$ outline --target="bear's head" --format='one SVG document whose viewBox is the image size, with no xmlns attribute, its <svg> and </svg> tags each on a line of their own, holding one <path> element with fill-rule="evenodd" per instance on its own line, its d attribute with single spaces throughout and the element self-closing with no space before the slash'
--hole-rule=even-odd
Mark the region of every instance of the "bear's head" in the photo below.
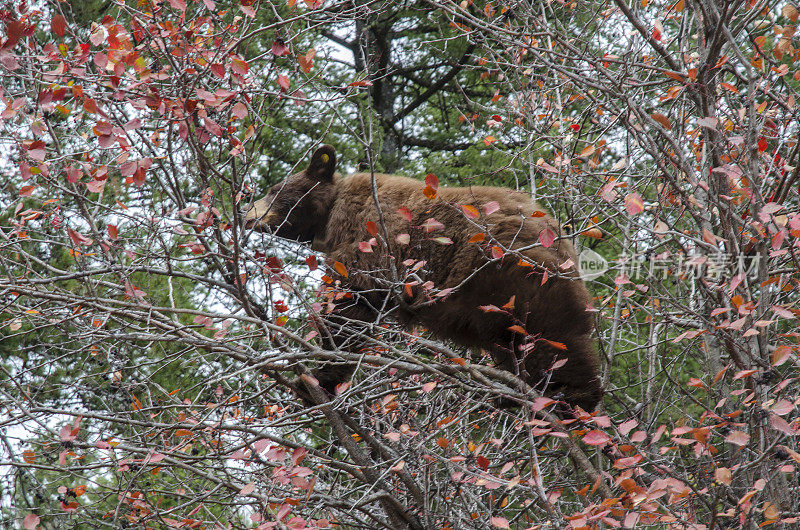
<svg viewBox="0 0 800 530">
<path fill-rule="evenodd" d="M 270 231 L 277 236 L 304 242 L 310 242 L 324 231 L 332 205 L 336 197 L 336 190 L 334 180 L 334 171 L 336 163 L 336 153 L 331 145 L 324 145 L 315 151 L 306 169 L 289 177 L 283 181 L 271 187 L 267 195 L 254 203 L 252 207 L 245 215 L 245 226 L 260 231 Z"/>
</svg>

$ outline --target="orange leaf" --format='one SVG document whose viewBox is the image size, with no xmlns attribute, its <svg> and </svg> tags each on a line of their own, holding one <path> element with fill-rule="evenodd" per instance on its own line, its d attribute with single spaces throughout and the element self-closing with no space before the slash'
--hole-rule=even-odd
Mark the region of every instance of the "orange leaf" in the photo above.
<svg viewBox="0 0 800 530">
<path fill-rule="evenodd" d="M 684 80 L 684 76 L 678 73 L 670 71 L 664 71 L 664 74 L 669 77 L 678 81 L 683 82 Z"/>
<path fill-rule="evenodd" d="M 481 242 L 485 240 L 485 234 L 483 233 L 477 233 L 470 238 L 468 242 L 471 243 Z"/>
<path fill-rule="evenodd" d="M 658 123 L 668 130 L 671 130 L 671 124 L 667 116 L 660 113 L 655 112 L 651 114 L 651 118 Z"/>
<path fill-rule="evenodd" d="M 461 208 L 465 216 L 471 219 L 477 219 L 479 216 L 479 211 L 474 206 L 470 205 L 461 205 Z"/>
<path fill-rule="evenodd" d="M 594 227 L 580 232 L 580 235 L 597 239 L 603 239 L 603 232 L 598 228 Z"/>
<path fill-rule="evenodd" d="M 786 362 L 789 358 L 791 351 L 791 347 L 784 345 L 779 345 L 775 350 L 772 355 L 771 360 L 772 366 L 779 366 Z"/>
<path fill-rule="evenodd" d="M 334 269 L 342 276 L 346 278 L 350 277 L 349 276 L 348 272 L 345 266 L 345 265 L 338 261 L 334 261 Z"/>
</svg>

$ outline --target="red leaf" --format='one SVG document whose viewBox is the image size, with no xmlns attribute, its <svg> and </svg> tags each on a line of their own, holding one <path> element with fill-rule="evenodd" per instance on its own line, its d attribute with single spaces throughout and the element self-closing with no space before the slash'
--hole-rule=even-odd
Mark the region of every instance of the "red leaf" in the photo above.
<svg viewBox="0 0 800 530">
<path fill-rule="evenodd" d="M 766 150 L 768 146 L 768 145 L 765 139 L 763 137 L 758 139 L 758 150 L 761 152 L 767 151 Z"/>
<path fill-rule="evenodd" d="M 118 228 L 116 225 L 110 224 L 107 227 L 108 233 L 110 238 L 114 241 L 118 239 Z"/>
<path fill-rule="evenodd" d="M 239 59 L 233 59 L 231 62 L 231 70 L 238 75 L 243 76 L 247 74 L 249 70 L 249 66 L 247 62 L 243 60 Z"/>
<path fill-rule="evenodd" d="M 19 195 L 22 197 L 26 197 L 31 195 L 33 191 L 37 186 L 35 185 L 28 185 L 21 188 L 20 187 Z"/>
<path fill-rule="evenodd" d="M 372 245 L 367 241 L 360 241 L 358 245 L 360 251 L 364 253 L 371 253 L 373 252 L 372 247 Z"/>
<path fill-rule="evenodd" d="M 224 135 L 224 131 L 221 126 L 214 121 L 207 117 L 204 120 L 204 125 L 205 129 L 216 136 L 220 137 Z"/>
<path fill-rule="evenodd" d="M 425 180 L 426 185 L 432 188 L 432 189 L 437 190 L 438 188 L 439 183 L 438 178 L 433 174 L 428 174 L 426 175 Z"/>
<path fill-rule="evenodd" d="M 221 79 L 225 77 L 225 69 L 224 65 L 215 63 L 210 65 L 210 67 L 212 74 Z"/>
<path fill-rule="evenodd" d="M 499 259 L 503 257 L 504 253 L 504 251 L 498 246 L 493 246 L 491 249 L 491 254 L 493 259 Z"/>
<path fill-rule="evenodd" d="M 376 224 L 372 221 L 367 221 L 366 224 L 366 229 L 369 234 L 373 236 L 377 236 L 377 228 Z"/>
<path fill-rule="evenodd" d="M 67 231 L 70 238 L 74 244 L 79 246 L 84 245 L 90 245 L 94 242 L 92 239 L 81 234 L 75 231 L 68 227 Z"/>
<path fill-rule="evenodd" d="M 83 107 L 85 111 L 94 114 L 99 114 L 104 115 L 99 109 L 94 99 L 88 98 L 84 98 L 84 102 Z"/>
<path fill-rule="evenodd" d="M 312 255 L 306 258 L 306 263 L 309 268 L 310 272 L 311 271 L 317 270 L 318 264 L 316 256 Z"/>
<path fill-rule="evenodd" d="M 279 57 L 290 53 L 288 49 L 282 39 L 276 39 L 272 46 L 271 51 L 274 55 Z"/>
<path fill-rule="evenodd" d="M 6 26 L 6 39 L 0 47 L 0 49 L 9 50 L 13 48 L 22 37 L 26 28 L 26 24 L 23 23 L 16 20 L 10 20 Z"/>
<path fill-rule="evenodd" d="M 72 434 L 73 429 L 69 424 L 62 426 L 59 432 L 59 436 L 62 441 L 72 441 L 77 436 Z"/>
<path fill-rule="evenodd" d="M 51 24 L 51 30 L 60 37 L 63 37 L 65 32 L 66 26 L 66 21 L 64 17 L 59 14 L 55 14 L 51 19 L 50 26 Z"/>
<path fill-rule="evenodd" d="M 552 347 L 560 350 L 565 351 L 567 350 L 567 346 L 564 344 L 560 342 L 553 341 L 546 339 L 540 339 L 543 341 L 548 344 Z M 542 282 L 543 284 L 546 280 L 546 277 Z M 547 275 L 547 271 L 545 271 L 545 276 Z"/>
</svg>

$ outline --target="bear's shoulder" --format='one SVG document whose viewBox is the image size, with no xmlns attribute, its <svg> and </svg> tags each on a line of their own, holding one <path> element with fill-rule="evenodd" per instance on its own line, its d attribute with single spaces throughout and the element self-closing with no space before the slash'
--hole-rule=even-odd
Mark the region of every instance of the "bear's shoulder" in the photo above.
<svg viewBox="0 0 800 530">
<path fill-rule="evenodd" d="M 372 178 L 372 174 L 368 173 L 354 173 L 337 179 L 336 184 L 339 191 L 347 190 L 353 193 L 357 193 L 361 190 L 371 190 Z M 391 188 L 414 189 L 420 186 L 424 186 L 424 183 L 416 179 L 398 175 L 379 173 L 374 174 L 377 186 L 381 188 L 387 187 Z"/>
</svg>

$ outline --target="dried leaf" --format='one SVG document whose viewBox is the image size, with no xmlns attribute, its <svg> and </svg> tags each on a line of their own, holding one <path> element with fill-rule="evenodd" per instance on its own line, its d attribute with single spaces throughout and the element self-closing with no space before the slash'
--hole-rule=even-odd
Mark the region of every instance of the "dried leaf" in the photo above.
<svg viewBox="0 0 800 530">
<path fill-rule="evenodd" d="M 671 130 L 671 125 L 670 121 L 667 116 L 657 112 L 651 113 L 651 118 L 658 123 L 667 130 Z"/>
</svg>

